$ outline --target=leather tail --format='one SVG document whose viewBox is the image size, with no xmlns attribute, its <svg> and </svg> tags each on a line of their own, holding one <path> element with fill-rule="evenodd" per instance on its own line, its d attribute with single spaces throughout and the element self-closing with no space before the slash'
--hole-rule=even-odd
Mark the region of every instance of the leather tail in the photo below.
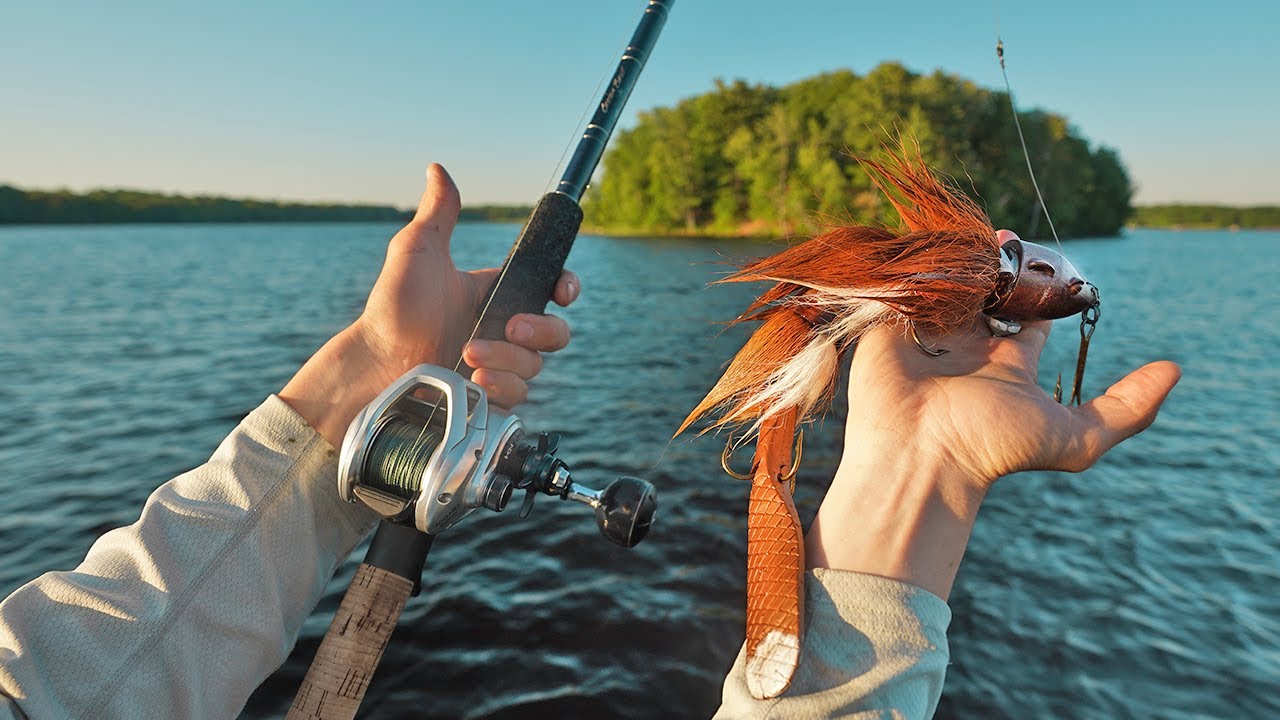
<svg viewBox="0 0 1280 720">
<path fill-rule="evenodd" d="M 746 674 L 749 691 L 757 699 L 775 698 L 788 688 L 798 663 L 803 624 L 804 560 L 803 530 L 788 485 L 782 478 L 792 470 L 791 451 L 798 411 L 792 408 L 765 421 L 759 433 L 749 502 L 748 537 Z"/>
</svg>

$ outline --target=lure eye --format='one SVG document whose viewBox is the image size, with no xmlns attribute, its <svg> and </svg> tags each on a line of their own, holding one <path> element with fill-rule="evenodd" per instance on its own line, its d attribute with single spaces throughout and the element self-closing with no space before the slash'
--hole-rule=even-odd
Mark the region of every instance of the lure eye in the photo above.
<svg viewBox="0 0 1280 720">
<path fill-rule="evenodd" d="M 1055 276 L 1055 271 L 1052 265 L 1042 261 L 1036 260 L 1032 260 L 1027 264 L 1027 269 L 1037 272 L 1043 273 L 1051 277 Z"/>
</svg>

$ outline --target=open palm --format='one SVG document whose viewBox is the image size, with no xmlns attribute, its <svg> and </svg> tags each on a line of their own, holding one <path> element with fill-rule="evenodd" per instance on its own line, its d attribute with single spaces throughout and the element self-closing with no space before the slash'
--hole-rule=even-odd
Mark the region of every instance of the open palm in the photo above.
<svg viewBox="0 0 1280 720">
<path fill-rule="evenodd" d="M 1151 424 L 1162 401 L 1181 375 L 1178 366 L 1170 362 L 1155 362 L 1136 370 L 1109 388 L 1106 393 L 1079 407 L 1062 406 L 1036 384 L 1038 359 L 1049 334 L 1049 322 L 1028 323 L 1017 336 L 995 338 L 980 320 L 968 332 L 935 341 L 949 352 L 937 358 L 923 354 L 899 328 L 881 328 L 864 336 L 856 349 L 850 378 L 848 436 L 858 443 L 873 441 L 909 444 L 909 450 L 952 465 L 973 482 L 988 486 L 1001 476 L 1024 470 L 1042 469 L 1078 472 L 1094 464 L 1108 449 Z"/>
</svg>

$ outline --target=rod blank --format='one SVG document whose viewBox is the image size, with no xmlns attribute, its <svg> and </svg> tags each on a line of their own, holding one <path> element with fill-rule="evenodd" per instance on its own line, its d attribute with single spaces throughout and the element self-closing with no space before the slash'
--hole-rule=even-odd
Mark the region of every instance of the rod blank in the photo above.
<svg viewBox="0 0 1280 720">
<path fill-rule="evenodd" d="M 598 164 L 625 105 L 661 31 L 674 0 L 650 0 L 609 84 L 606 89 L 555 191 L 579 202 Z"/>
</svg>

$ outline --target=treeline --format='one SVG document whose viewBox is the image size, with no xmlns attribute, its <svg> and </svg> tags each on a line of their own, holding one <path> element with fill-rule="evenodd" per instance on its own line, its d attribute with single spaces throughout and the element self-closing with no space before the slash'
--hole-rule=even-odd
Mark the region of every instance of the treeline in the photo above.
<svg viewBox="0 0 1280 720">
<path fill-rule="evenodd" d="M 984 89 L 964 79 L 940 72 L 918 75 L 895 63 L 884 63 L 862 77 L 850 71 L 830 72 L 783 87 L 721 82 L 710 92 L 641 114 L 637 126 L 617 134 L 605 159 L 602 179 L 588 194 L 590 223 L 610 232 L 784 235 L 811 231 L 828 222 L 892 220 L 890 208 L 875 192 L 852 156 L 874 154 L 899 131 L 915 137 L 928 164 L 947 175 L 985 207 L 996 226 L 1015 228 L 1026 238 L 1047 235 L 1017 136 L 1007 94 Z M 1130 215 L 1131 183 L 1115 151 L 1093 147 L 1061 115 L 1032 110 L 1019 114 L 1041 187 L 1060 235 L 1115 235 Z"/>
<path fill-rule="evenodd" d="M 1214 205 L 1171 204 L 1136 207 L 1130 220 L 1131 224 L 1144 227 L 1171 228 L 1280 228 L 1280 206 L 1235 207 Z"/>
<path fill-rule="evenodd" d="M 99 190 L 81 194 L 64 191 L 27 191 L 0 184 L 0 224 L 79 223 L 248 222 L 309 222 L 405 220 L 410 214 L 389 206 L 290 203 L 205 196 L 186 196 L 127 190 Z"/>
</svg>

